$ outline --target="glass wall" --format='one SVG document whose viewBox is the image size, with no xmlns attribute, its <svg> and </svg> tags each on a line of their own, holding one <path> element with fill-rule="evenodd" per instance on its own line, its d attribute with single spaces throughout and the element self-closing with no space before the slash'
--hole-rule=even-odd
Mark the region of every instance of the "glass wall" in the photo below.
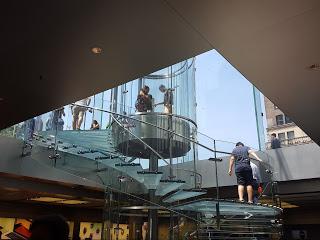
<svg viewBox="0 0 320 240">
<path fill-rule="evenodd" d="M 152 95 L 153 106 L 152 111 L 162 113 L 165 107 L 164 100 L 166 92 L 161 92 L 159 88 L 162 85 L 168 90 L 172 92 L 173 99 L 172 100 L 172 114 L 175 114 L 186 117 L 194 121 L 196 120 L 196 108 L 195 72 L 194 63 L 196 59 L 193 58 L 163 69 L 149 75 L 122 85 L 113 90 L 114 94 L 113 95 L 114 101 L 118 103 L 118 111 L 131 114 L 137 111 L 135 105 L 139 92 L 144 86 L 148 86 L 150 89 L 149 94 Z"/>
</svg>

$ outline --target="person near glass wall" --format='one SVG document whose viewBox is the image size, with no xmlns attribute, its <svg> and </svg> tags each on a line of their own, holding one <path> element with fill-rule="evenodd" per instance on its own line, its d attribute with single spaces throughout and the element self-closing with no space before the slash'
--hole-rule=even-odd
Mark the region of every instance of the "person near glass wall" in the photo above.
<svg viewBox="0 0 320 240">
<path fill-rule="evenodd" d="M 57 109 L 53 111 L 52 126 L 52 130 L 56 130 L 61 131 L 63 130 L 64 123 L 63 116 L 65 116 L 65 114 L 64 107 Z"/>
<path fill-rule="evenodd" d="M 253 182 L 254 184 L 252 169 L 250 165 L 250 161 L 249 154 L 250 154 L 259 161 L 262 162 L 262 161 L 256 154 L 253 150 L 246 146 L 241 142 L 238 142 L 231 155 L 229 165 L 229 170 L 228 174 L 232 177 L 232 171 L 234 163 L 235 165 L 235 173 L 237 178 L 238 190 L 239 200 L 240 202 L 244 202 L 244 191 L 245 187 L 246 187 L 248 198 L 248 203 L 253 203 Z"/>
<path fill-rule="evenodd" d="M 80 130 L 84 117 L 85 112 L 89 109 L 85 106 L 89 106 L 91 101 L 91 98 L 89 97 L 86 98 L 76 102 L 75 103 L 74 107 L 73 105 L 72 108 L 73 119 L 72 126 L 73 130 Z M 82 106 L 79 106 L 80 105 Z"/>
<path fill-rule="evenodd" d="M 135 106 L 137 112 L 147 112 L 152 111 L 152 95 L 149 94 L 150 89 L 149 87 L 145 85 L 140 91 L 136 101 Z"/>
<path fill-rule="evenodd" d="M 166 88 L 165 85 L 161 85 L 160 84 L 159 89 L 164 95 L 164 101 L 155 105 L 159 105 L 163 104 L 164 106 L 164 113 L 171 114 L 172 114 L 173 100 L 173 93 L 174 89 L 170 88 Z"/>
<path fill-rule="evenodd" d="M 93 120 L 92 124 L 91 125 L 90 130 L 99 130 L 100 128 L 100 126 L 97 120 Z"/>
</svg>

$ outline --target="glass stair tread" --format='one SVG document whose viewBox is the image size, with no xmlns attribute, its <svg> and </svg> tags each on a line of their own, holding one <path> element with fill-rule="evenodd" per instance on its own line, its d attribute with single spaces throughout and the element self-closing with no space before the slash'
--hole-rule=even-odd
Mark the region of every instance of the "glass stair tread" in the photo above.
<svg viewBox="0 0 320 240">
<path fill-rule="evenodd" d="M 204 190 L 190 189 L 192 190 L 187 189 L 189 190 L 183 189 L 185 190 L 180 190 L 172 194 L 164 199 L 163 202 L 170 203 L 195 197 L 206 194 L 208 192 Z"/>
<path fill-rule="evenodd" d="M 57 140 L 65 144 L 71 144 L 84 147 L 88 149 L 94 149 L 106 152 L 117 152 L 113 146 L 112 138 L 110 130 L 85 130 L 81 131 L 71 130 L 66 130 L 64 131 L 57 131 L 59 132 L 51 131 L 44 131 L 39 134 L 44 139 L 52 139 L 56 136 Z"/>
<path fill-rule="evenodd" d="M 163 196 L 173 191 L 177 190 L 177 189 L 185 184 L 185 181 L 179 180 L 160 180 L 160 182 L 158 186 L 155 194 L 157 195 L 155 196 Z"/>
<path fill-rule="evenodd" d="M 283 209 L 269 205 L 254 204 L 242 203 L 229 200 L 219 200 L 219 205 L 220 215 L 228 216 L 226 215 L 234 216 L 239 215 L 237 216 L 242 216 L 246 218 L 255 217 L 271 217 L 280 215 Z M 174 207 L 175 210 L 200 212 L 204 214 L 209 215 L 216 216 L 216 206 L 218 201 L 214 199 L 203 199 L 201 200 L 197 200 L 187 203 L 178 205 Z"/>
<path fill-rule="evenodd" d="M 157 189 L 158 186 L 163 175 L 163 173 L 162 172 L 152 171 L 138 171 L 137 174 L 141 176 L 143 179 L 143 183 L 147 189 Z"/>
<path fill-rule="evenodd" d="M 137 173 L 143 170 L 141 164 L 135 163 L 126 163 L 122 161 L 122 162 L 114 164 L 113 168 L 115 168 L 120 171 L 126 174 L 131 177 L 137 181 L 141 183 L 144 183 L 144 177 Z"/>
</svg>

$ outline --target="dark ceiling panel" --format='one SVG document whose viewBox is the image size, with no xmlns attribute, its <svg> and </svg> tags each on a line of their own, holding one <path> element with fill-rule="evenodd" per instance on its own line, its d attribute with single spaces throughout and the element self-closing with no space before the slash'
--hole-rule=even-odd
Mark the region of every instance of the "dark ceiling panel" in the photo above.
<svg viewBox="0 0 320 240">
<path fill-rule="evenodd" d="M 210 49 L 207 43 L 161 1 L 57 1 L 51 2 L 37 0 L 30 2 L 22 2 L 17 5 L 14 1 L 3 2 L 0 12 L 1 31 L 0 46 L 1 57 L 0 62 L 1 83 L 0 98 L 1 115 L 0 128 L 6 127 L 36 115 L 40 114 L 82 98 L 131 80 L 177 62 L 185 58 Z M 91 48 L 97 46 L 104 50 L 101 55 L 96 55 L 91 52 Z"/>
<path fill-rule="evenodd" d="M 1 113 L 0 128 L 6 127 L 23 120 L 131 80 L 208 50 L 215 48 L 250 81 L 254 84 L 318 143 L 320 142 L 320 114 L 317 110 L 320 102 L 319 87 L 320 72 L 307 70 L 307 66 L 320 62 L 320 31 L 318 31 L 320 19 L 320 2 L 316 0 L 290 0 L 282 1 L 274 0 L 264 1 L 246 0 L 240 1 L 204 0 L 200 1 L 188 0 L 164 0 L 152 1 L 146 0 L 68 1 L 45 1 L 35 0 L 21 2 L 9 1 L 3 2 L 0 11 L 1 36 L 0 41 L 0 75 L 1 79 L 0 100 Z M 90 49 L 95 46 L 103 47 L 103 53 L 99 55 L 91 54 Z"/>
</svg>

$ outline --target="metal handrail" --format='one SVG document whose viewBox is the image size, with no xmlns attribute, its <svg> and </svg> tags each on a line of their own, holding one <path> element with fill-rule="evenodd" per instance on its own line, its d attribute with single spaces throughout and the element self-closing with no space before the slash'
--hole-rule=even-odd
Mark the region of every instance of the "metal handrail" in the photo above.
<svg viewBox="0 0 320 240">
<path fill-rule="evenodd" d="M 141 139 L 141 138 L 137 136 L 131 131 L 127 128 L 119 121 L 111 114 L 112 119 L 121 127 L 130 134 L 137 139 L 148 148 L 162 160 L 170 167 L 170 169 L 174 170 L 168 161 L 167 161 L 154 149 L 148 144 Z M 180 168 L 176 168 L 176 170 L 179 170 L 193 173 L 194 174 L 199 176 L 200 178 L 200 186 L 202 186 L 202 175 L 199 173 L 195 171 L 187 169 Z"/>
<path fill-rule="evenodd" d="M 133 115 L 134 114 L 130 114 L 133 116 L 138 115 L 150 115 L 165 116 L 172 117 L 185 120 L 192 123 L 196 128 L 197 126 L 197 125 L 192 119 L 185 117 L 181 115 L 165 113 L 157 112 L 137 112 Z"/>
<path fill-rule="evenodd" d="M 92 107 L 78 104 L 73 104 L 71 105 L 83 107 L 89 109 L 105 112 L 110 114 L 118 116 L 142 123 L 156 128 L 167 132 L 182 138 L 199 146 L 204 148 L 213 153 L 217 153 L 230 155 L 233 153 L 229 152 L 215 150 L 202 144 L 197 141 L 196 141 L 191 138 L 186 137 L 173 131 L 142 120 L 126 115 L 119 113 L 114 112 L 109 110 L 101 109 L 96 107 Z M 159 113 L 159 115 L 166 115 L 186 120 L 186 117 L 181 116 L 179 115 L 169 114 Z M 257 159 L 249 157 L 248 159 L 257 161 Z M 193 121 L 189 119 L 191 122 Z"/>
<path fill-rule="evenodd" d="M 119 116 L 125 118 L 131 119 L 131 120 L 146 124 L 147 125 L 154 127 L 167 132 L 175 135 L 180 137 L 184 139 L 200 146 L 212 152 L 222 153 L 226 153 L 224 152 L 220 152 L 210 148 L 190 138 L 184 136 L 175 132 L 161 127 L 151 123 L 138 119 L 119 113 L 114 112 L 109 110 L 101 109 L 96 107 L 92 107 L 78 104 L 72 104 L 75 106 L 83 107 L 89 109 L 105 112 L 114 115 Z M 186 118 L 178 115 L 170 114 L 166 114 L 166 115 L 186 120 Z M 164 113 L 159 113 L 159 115 L 162 115 Z M 191 123 L 193 121 L 189 119 Z"/>
</svg>

